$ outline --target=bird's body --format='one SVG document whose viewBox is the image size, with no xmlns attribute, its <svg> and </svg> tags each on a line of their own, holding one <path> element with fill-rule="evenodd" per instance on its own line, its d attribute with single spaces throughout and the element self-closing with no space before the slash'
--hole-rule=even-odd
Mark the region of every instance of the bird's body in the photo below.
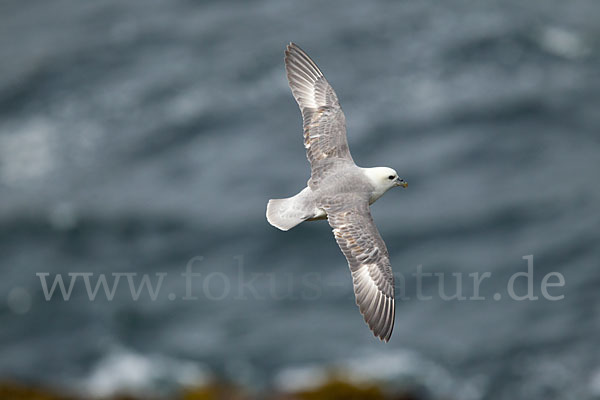
<svg viewBox="0 0 600 400">
<path fill-rule="evenodd" d="M 302 49 L 292 43 L 287 47 L 285 60 L 287 76 L 292 92 L 302 111 L 304 126 L 304 143 L 311 168 L 311 175 L 306 188 L 291 198 L 269 200 L 267 207 L 267 221 L 284 232 L 304 221 L 327 219 L 332 228 L 337 242 L 346 257 L 352 274 L 357 304 L 367 323 L 376 336 L 388 342 L 392 332 L 395 312 L 394 293 L 394 282 L 387 249 L 371 217 L 369 206 L 391 188 L 397 186 L 406 186 L 393 169 L 385 167 L 365 168 L 358 167 L 351 157 L 346 137 L 345 118 L 334 91 L 316 65 Z"/>
</svg>

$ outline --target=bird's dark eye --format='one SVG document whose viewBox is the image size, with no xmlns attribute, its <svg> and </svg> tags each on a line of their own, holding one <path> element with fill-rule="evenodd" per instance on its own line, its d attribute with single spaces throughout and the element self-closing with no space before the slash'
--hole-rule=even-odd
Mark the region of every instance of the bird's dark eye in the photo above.
<svg viewBox="0 0 600 400">
<path fill-rule="evenodd" d="M 393 180 L 394 178 L 393 174 L 392 176 L 391 174 L 388 178 L 389 180 Z"/>
</svg>

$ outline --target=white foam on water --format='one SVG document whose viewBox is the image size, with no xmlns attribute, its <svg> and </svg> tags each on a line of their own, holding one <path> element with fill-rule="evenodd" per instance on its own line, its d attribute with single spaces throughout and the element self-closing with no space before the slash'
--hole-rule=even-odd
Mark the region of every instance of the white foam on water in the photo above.
<svg viewBox="0 0 600 400">
<path fill-rule="evenodd" d="M 97 397 L 111 396 L 120 393 L 138 394 L 149 393 L 164 393 L 179 386 L 201 386 L 207 384 L 211 379 L 211 375 L 205 367 L 194 362 L 169 358 L 160 355 L 148 356 L 123 350 L 111 352 L 98 362 L 92 371 L 82 384 L 82 391 Z"/>
<path fill-rule="evenodd" d="M 547 51 L 561 57 L 571 59 L 575 59 L 587 56 L 590 52 L 590 49 L 583 39 L 575 33 L 558 27 L 549 27 L 541 31 L 538 38 L 541 46 Z"/>
<path fill-rule="evenodd" d="M 22 126 L 14 130 L 10 129 L 2 129 L 9 132 L 0 132 L 0 180 L 8 184 L 18 183 L 18 182 L 29 179 L 40 178 L 47 174 L 55 165 L 55 155 L 52 148 L 53 141 L 55 140 L 55 132 L 53 127 L 49 121 L 41 118 L 33 118 Z"/>
<path fill-rule="evenodd" d="M 288 392 L 313 389 L 325 383 L 329 377 L 333 376 L 358 385 L 373 383 L 380 383 L 386 386 L 408 389 L 417 385 L 426 387 L 435 398 L 453 398 L 460 394 L 459 398 L 474 400 L 481 398 L 481 391 L 474 382 L 459 382 L 442 366 L 412 351 L 402 350 L 389 353 L 366 356 L 361 356 L 335 362 L 328 366 L 316 365 L 308 365 L 285 368 L 276 375 L 273 382 L 276 389 Z"/>
<path fill-rule="evenodd" d="M 310 364 L 310 365 L 287 367 L 283 369 L 275 375 L 273 382 L 276 389 L 285 392 L 292 392 L 314 388 L 320 386 L 326 382 L 328 374 L 327 373 L 326 368 L 321 365 Z"/>
</svg>

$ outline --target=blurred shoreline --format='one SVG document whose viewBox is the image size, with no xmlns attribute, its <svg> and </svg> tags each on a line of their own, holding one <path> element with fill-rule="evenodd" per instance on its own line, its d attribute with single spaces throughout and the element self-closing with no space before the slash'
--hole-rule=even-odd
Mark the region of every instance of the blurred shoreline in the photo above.
<svg viewBox="0 0 600 400">
<path fill-rule="evenodd" d="M 292 392 L 265 392 L 250 394 L 246 390 L 231 384 L 220 382 L 194 387 L 182 388 L 169 395 L 155 395 L 151 393 L 137 394 L 125 392 L 119 393 L 109 396 L 89 396 L 73 393 L 56 388 L 49 388 L 32 385 L 26 385 L 15 382 L 0 382 L 0 398 L 8 400 L 260 400 L 390 400 L 425 400 L 429 397 L 424 397 L 415 393 L 386 390 L 384 386 L 372 383 L 359 385 L 336 378 L 332 378 L 321 385 L 311 389 Z"/>
</svg>

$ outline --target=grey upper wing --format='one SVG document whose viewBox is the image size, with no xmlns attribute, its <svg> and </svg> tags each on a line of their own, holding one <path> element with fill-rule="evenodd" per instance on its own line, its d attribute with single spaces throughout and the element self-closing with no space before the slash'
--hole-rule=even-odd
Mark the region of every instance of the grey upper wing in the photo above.
<svg viewBox="0 0 600 400">
<path fill-rule="evenodd" d="M 333 158 L 353 162 L 349 149 L 346 136 L 345 118 L 335 93 L 317 66 L 303 50 L 291 42 L 287 47 L 285 53 L 285 65 L 289 85 L 303 115 L 304 141 L 308 159 L 311 164 L 312 175 L 323 173 Z"/>
<path fill-rule="evenodd" d="M 378 231 L 371 215 L 368 203 L 368 199 L 353 195 L 340 195 L 328 199 L 324 199 L 322 205 L 326 209 L 328 216 L 328 220 L 333 230 L 337 243 L 347 259 L 353 279 L 356 301 L 361 313 L 375 336 L 387 342 L 391 336 L 395 317 L 394 279 L 386 246 Z"/>
</svg>

